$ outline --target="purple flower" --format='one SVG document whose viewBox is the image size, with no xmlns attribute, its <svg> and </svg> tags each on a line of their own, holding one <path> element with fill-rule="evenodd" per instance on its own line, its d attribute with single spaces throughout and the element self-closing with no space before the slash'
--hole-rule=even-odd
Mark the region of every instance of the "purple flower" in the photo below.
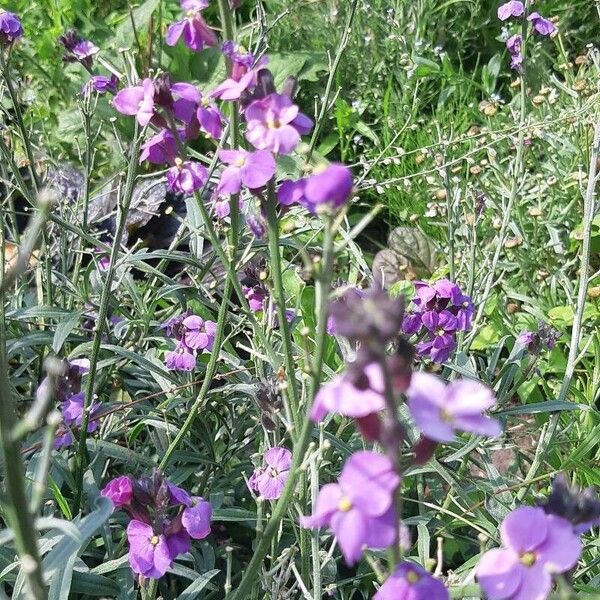
<svg viewBox="0 0 600 600">
<path fill-rule="evenodd" d="M 154 97 L 155 89 L 153 80 L 146 77 L 143 81 L 141 86 L 128 87 L 118 92 L 112 101 L 113 105 L 118 112 L 127 115 L 136 116 L 138 123 L 142 126 L 147 126 L 154 114 Z"/>
<path fill-rule="evenodd" d="M 362 289 L 356 287 L 351 285 L 348 285 L 343 288 L 341 294 L 338 287 L 337 293 L 339 294 L 338 301 L 342 302 L 347 301 L 349 296 L 359 297 L 360 298 L 364 297 L 365 293 Z M 333 335 L 337 334 L 338 330 L 338 325 L 336 316 L 330 315 L 327 321 L 327 332 L 329 335 Z"/>
<path fill-rule="evenodd" d="M 421 566 L 411 562 L 405 561 L 397 566 L 393 573 L 385 582 L 373 598 L 373 600 L 449 600 L 449 594 L 442 582 L 436 579 Z"/>
<path fill-rule="evenodd" d="M 167 106 L 172 109 L 174 116 L 188 125 L 195 115 L 197 107 L 201 100 L 202 96 L 199 90 L 193 85 L 188 83 L 180 82 L 168 86 L 168 93 Z"/>
<path fill-rule="evenodd" d="M 208 0 L 182 0 L 181 4 L 182 8 L 186 13 L 186 18 L 182 20 L 169 25 L 166 36 L 166 42 L 168 46 L 175 46 L 183 35 L 184 44 L 190 49 L 196 52 L 202 51 L 205 46 L 213 46 L 217 44 L 217 38 L 214 31 L 208 26 L 201 15 L 201 11 L 208 6 Z"/>
<path fill-rule="evenodd" d="M 266 185 L 276 172 L 276 164 L 272 154 L 266 150 L 261 150 L 253 152 L 248 152 L 244 150 L 219 150 L 219 159 L 229 166 L 223 171 L 216 191 L 221 194 L 236 194 L 240 192 L 242 184 L 250 189 L 256 189 Z"/>
<path fill-rule="evenodd" d="M 393 504 L 394 493 L 400 482 L 400 478 L 396 473 L 391 462 L 386 456 L 371 451 L 359 451 L 352 455 L 345 464 L 337 484 L 327 484 L 320 489 L 312 516 L 300 518 L 302 527 L 316 528 L 329 525 L 337 538 L 346 561 L 350 566 L 359 559 L 364 545 L 376 549 L 386 548 L 392 544 L 397 536 L 397 527 Z"/>
<path fill-rule="evenodd" d="M 565 572 L 575 566 L 581 553 L 582 547 L 579 538 L 568 521 L 555 515 L 545 513 L 543 508 L 525 507 L 514 509 L 504 520 L 500 527 L 503 548 L 490 550 L 482 556 L 475 570 L 479 582 L 489 600 L 545 600 L 551 592 L 553 574 Z"/>
<path fill-rule="evenodd" d="M 59 42 L 65 47 L 65 53 L 62 59 L 67 62 L 79 62 L 89 70 L 93 64 L 93 57 L 99 52 L 99 48 L 90 41 L 82 38 L 73 30 L 69 30 L 63 35 L 59 37 Z"/>
<path fill-rule="evenodd" d="M 165 365 L 169 370 L 186 371 L 191 371 L 195 368 L 196 362 L 195 354 L 183 343 L 179 342 L 175 350 L 167 352 L 165 356 Z"/>
<path fill-rule="evenodd" d="M 239 45 L 232 41 L 225 41 L 221 47 L 222 52 L 231 62 L 232 69 L 231 72 L 231 78 L 238 83 L 244 75 L 251 69 L 254 63 L 254 55 L 249 52 Z"/>
<path fill-rule="evenodd" d="M 422 324 L 429 331 L 429 339 L 418 344 L 417 349 L 421 355 L 429 355 L 432 361 L 441 363 L 446 361 L 456 346 L 454 333 L 457 329 L 457 319 L 448 311 L 445 310 L 439 313 L 432 311 L 424 312 L 421 317 Z"/>
<path fill-rule="evenodd" d="M 268 291 L 262 286 L 242 286 L 243 291 L 245 296 L 248 301 L 249 305 L 251 311 L 256 312 L 262 311 L 264 308 L 264 302 L 268 297 Z"/>
<path fill-rule="evenodd" d="M 89 81 L 83 86 L 81 91 L 82 95 L 87 96 L 93 91 L 94 91 L 102 95 L 107 92 L 116 93 L 119 81 L 114 73 L 110 78 L 105 76 L 96 75 L 91 77 Z"/>
<path fill-rule="evenodd" d="M 89 40 L 82 40 L 73 46 L 72 50 L 71 50 L 73 54 L 80 62 L 85 63 L 86 59 L 90 59 L 99 52 L 99 48 Z"/>
<path fill-rule="evenodd" d="M 337 413 L 347 417 L 356 418 L 362 418 L 374 413 L 378 413 L 385 408 L 385 400 L 383 395 L 384 387 L 384 382 L 382 370 L 379 364 L 373 363 L 365 367 L 363 376 L 366 381 L 362 381 L 359 389 L 346 374 L 338 375 L 325 385 L 321 387 L 315 398 L 311 411 L 310 418 L 315 422 L 322 421 L 327 413 Z"/>
<path fill-rule="evenodd" d="M 299 112 L 298 108 L 287 95 L 272 93 L 261 99 L 253 102 L 246 109 L 245 116 L 247 123 L 246 137 L 253 146 L 260 150 L 266 149 L 275 153 L 290 154 L 299 143 L 301 134 L 309 132 L 312 128 L 313 123 L 307 116 Z"/>
<path fill-rule="evenodd" d="M 83 391 L 72 395 L 62 402 L 61 407 L 61 411 L 65 425 L 69 428 L 74 429 L 80 428 L 82 423 L 84 402 L 85 395 Z M 87 428 L 88 433 L 96 431 L 101 426 L 97 416 L 102 407 L 101 402 L 92 402 L 88 409 L 89 413 Z M 70 445 L 73 441 L 73 436 L 70 430 L 61 427 L 54 442 L 54 448 L 59 449 Z"/>
<path fill-rule="evenodd" d="M 548 36 L 552 34 L 556 29 L 555 25 L 549 20 L 543 17 L 537 12 L 532 12 L 527 18 L 528 21 L 531 22 L 534 29 L 537 33 L 543 36 Z"/>
<path fill-rule="evenodd" d="M 248 481 L 248 485 L 250 489 L 259 493 L 261 497 L 267 500 L 275 500 L 280 497 L 288 478 L 292 460 L 292 454 L 288 449 L 281 447 L 273 447 L 266 452 L 264 458 L 265 465 L 256 469 Z"/>
<path fill-rule="evenodd" d="M 247 227 L 256 238 L 261 239 L 265 237 L 266 231 L 266 223 L 264 219 L 260 213 L 250 213 L 246 214 L 245 220 Z"/>
<path fill-rule="evenodd" d="M 426 438 L 439 442 L 449 442 L 455 440 L 455 431 L 463 431 L 493 437 L 500 435 L 501 427 L 498 421 L 484 415 L 482 412 L 494 405 L 495 398 L 491 390 L 475 380 L 459 380 L 446 385 L 439 377 L 421 372 L 413 373 L 407 393 L 409 410 L 415 423 Z"/>
<path fill-rule="evenodd" d="M 208 172 L 206 168 L 198 162 L 192 161 L 186 161 L 184 162 L 179 159 L 175 159 L 176 165 L 165 172 L 169 188 L 172 192 L 181 193 L 187 196 L 191 196 L 196 191 L 204 186 L 208 178 Z"/>
<path fill-rule="evenodd" d="M 177 143 L 172 133 L 167 130 L 163 130 L 149 139 L 142 145 L 142 151 L 140 157 L 140 162 L 147 160 L 154 164 L 161 164 L 165 163 L 174 164 L 178 151 Z"/>
<path fill-rule="evenodd" d="M 205 350 L 210 351 L 212 350 L 216 334 L 217 324 L 209 320 L 205 320 L 198 316 L 192 315 L 183 320 L 183 325 L 185 329 L 183 341 L 188 348 L 195 350 Z"/>
<path fill-rule="evenodd" d="M 418 312 L 411 311 L 407 311 L 403 320 L 402 325 L 402 330 L 405 335 L 412 335 L 416 333 L 421 329 L 422 325 L 422 313 Z"/>
<path fill-rule="evenodd" d="M 129 504 L 133 497 L 133 486 L 131 477 L 127 476 L 120 476 L 108 482 L 105 487 L 101 491 L 101 495 L 110 498 L 116 508 L 119 508 Z"/>
<path fill-rule="evenodd" d="M 510 0 L 498 8 L 497 15 L 499 20 L 505 21 L 512 17 L 518 17 L 523 15 L 525 8 L 523 3 L 519 0 Z"/>
<path fill-rule="evenodd" d="M 15 14 L 0 8 L 0 44 L 4 46 L 11 44 L 23 35 L 23 29 L 19 17 Z"/>
<path fill-rule="evenodd" d="M 164 534 L 156 535 L 151 525 L 134 519 L 135 520 L 131 520 L 127 528 L 127 535 L 129 543 L 129 562 L 133 572 L 148 578 L 157 579 L 163 576 L 171 566 L 173 561 L 173 557 L 166 538 Z"/>
<path fill-rule="evenodd" d="M 184 509 L 181 515 L 181 521 L 183 526 L 192 539 L 205 539 L 211 532 L 212 505 L 201 497 L 192 497 L 190 505 Z"/>
<path fill-rule="evenodd" d="M 214 139 L 219 140 L 222 133 L 222 128 L 223 116 L 210 96 L 201 96 L 200 102 L 196 114 L 200 127 L 203 131 Z"/>
<path fill-rule="evenodd" d="M 523 56 L 521 52 L 522 42 L 522 37 L 520 34 L 516 34 L 507 39 L 506 44 L 507 49 L 511 57 L 511 61 L 510 65 L 512 69 L 520 70 L 523 62 Z"/>
</svg>

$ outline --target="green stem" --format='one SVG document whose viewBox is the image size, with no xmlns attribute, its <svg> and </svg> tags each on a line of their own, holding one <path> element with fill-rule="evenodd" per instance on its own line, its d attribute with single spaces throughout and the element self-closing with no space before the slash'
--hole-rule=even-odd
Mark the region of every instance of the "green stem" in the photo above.
<svg viewBox="0 0 600 600">
<path fill-rule="evenodd" d="M 279 222 L 277 212 L 277 201 L 275 195 L 275 185 L 272 179 L 268 185 L 268 189 L 266 205 L 268 232 L 268 243 L 277 313 L 282 340 L 288 392 L 291 402 L 292 416 L 297 427 L 300 418 L 299 409 L 299 402 L 292 344 L 290 329 L 286 316 L 285 292 L 283 284 L 283 271 L 280 253 L 279 234 Z"/>
<path fill-rule="evenodd" d="M 109 307 L 116 264 L 125 228 L 126 220 L 132 199 L 139 161 L 139 151 L 142 138 L 136 127 L 135 142 L 132 146 L 123 195 L 119 203 L 119 217 L 110 254 L 109 266 L 105 273 L 103 286 L 90 359 L 90 365 L 86 384 L 81 426 L 79 433 L 79 441 L 77 453 L 75 482 L 76 490 L 73 507 L 73 514 L 77 513 L 81 506 L 84 469 L 85 469 L 87 429 L 89 418 L 89 407 L 91 406 L 100 349 Z"/>
<path fill-rule="evenodd" d="M 322 264 L 322 269 L 318 282 L 320 290 L 320 300 L 317 308 L 318 322 L 316 339 L 317 345 L 316 360 L 312 375 L 310 394 L 311 402 L 307 408 L 307 412 L 300 435 L 294 445 L 292 463 L 290 470 L 290 475 L 280 498 L 276 504 L 262 536 L 254 551 L 252 558 L 237 588 L 230 600 L 246 600 L 259 569 L 269 548 L 271 540 L 275 535 L 292 499 L 300 473 L 300 469 L 310 442 L 312 430 L 312 423 L 308 417 L 314 397 L 319 389 L 326 339 L 327 307 L 332 274 L 333 246 L 333 235 L 330 219 L 325 226 L 324 250 Z"/>
<path fill-rule="evenodd" d="M 20 445 L 13 433 L 18 425 L 15 406 L 8 377 L 8 366 L 6 358 L 6 350 L 4 276 L 4 270 L 1 266 L 5 264 L 4 247 L 4 219 L 0 217 L 0 442 L 5 471 L 4 476 L 5 485 L 2 493 L 5 517 L 15 536 L 17 551 L 21 560 L 31 595 L 34 600 L 43 600 L 48 597 L 43 580 L 40 555 L 38 549 L 38 537 L 25 489 L 25 467 L 23 463 Z"/>
</svg>

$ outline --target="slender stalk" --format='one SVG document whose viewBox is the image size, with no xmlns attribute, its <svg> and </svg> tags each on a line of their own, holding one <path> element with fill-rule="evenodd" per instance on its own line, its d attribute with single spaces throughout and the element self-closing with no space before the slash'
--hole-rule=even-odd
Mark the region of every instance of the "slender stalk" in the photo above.
<svg viewBox="0 0 600 600">
<path fill-rule="evenodd" d="M 230 600 L 246 600 L 255 578 L 269 548 L 271 541 L 276 533 L 292 499 L 300 473 L 300 469 L 310 442 L 312 428 L 312 424 L 308 416 L 315 396 L 319 388 L 326 340 L 327 306 L 332 275 L 333 247 L 333 234 L 330 220 L 325 224 L 324 239 L 324 249 L 321 272 L 318 281 L 318 286 L 320 290 L 319 303 L 317 307 L 318 323 L 316 341 L 317 345 L 315 363 L 312 374 L 310 393 L 311 400 L 303 424 L 302 430 L 293 448 L 292 464 L 290 468 L 290 474 L 281 496 L 276 504 L 262 536 L 254 551 L 252 558 L 237 588 Z"/>
<path fill-rule="evenodd" d="M 311 546 L 313 567 L 312 576 L 313 600 L 321 600 L 322 596 L 321 559 L 320 561 L 319 529 L 314 529 L 311 535 Z M 310 465 L 310 472 L 311 494 L 313 507 L 315 506 L 317 497 L 319 492 L 319 469 L 320 455 L 317 453 Z"/>
<path fill-rule="evenodd" d="M 4 263 L 4 219 L 0 217 L 0 442 L 4 467 L 4 489 L 2 495 L 6 520 L 14 534 L 18 554 L 22 562 L 22 567 L 26 577 L 31 595 L 34 600 L 43 600 L 48 597 L 43 580 L 38 544 L 38 537 L 30 510 L 25 487 L 25 467 L 23 463 L 19 441 L 12 435 L 18 424 L 15 405 L 8 376 L 8 366 L 6 358 L 5 306 Z"/>
<path fill-rule="evenodd" d="M 295 362 L 293 354 L 291 335 L 286 315 L 285 294 L 282 275 L 283 275 L 279 240 L 279 222 L 276 209 L 277 204 L 274 183 L 272 179 L 268 185 L 268 196 L 266 205 L 268 232 L 268 242 L 277 313 L 283 345 L 283 350 L 289 396 L 291 401 L 292 418 L 297 426 L 300 418 L 299 410 L 299 401 L 295 371 Z"/>
<path fill-rule="evenodd" d="M 124 233 L 126 221 L 133 195 L 135 181 L 138 168 L 139 153 L 142 137 L 136 127 L 135 142 L 132 146 L 123 194 L 118 207 L 119 212 L 118 221 L 110 254 L 109 265 L 105 273 L 104 282 L 100 302 L 99 313 L 96 325 L 90 359 L 90 365 L 87 379 L 77 454 L 75 479 L 76 491 L 73 507 L 74 514 L 79 511 L 82 499 L 83 478 L 86 458 L 86 448 L 87 428 L 89 420 L 89 408 L 92 402 L 97 368 L 101 343 L 107 317 L 109 303 L 111 296 L 116 263 Z"/>
</svg>

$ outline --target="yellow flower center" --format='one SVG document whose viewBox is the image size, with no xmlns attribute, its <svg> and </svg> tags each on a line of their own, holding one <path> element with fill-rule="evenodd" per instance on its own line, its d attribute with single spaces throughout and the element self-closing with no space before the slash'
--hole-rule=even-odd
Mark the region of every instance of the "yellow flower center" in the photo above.
<svg viewBox="0 0 600 600">
<path fill-rule="evenodd" d="M 338 509 L 342 512 L 347 512 L 351 510 L 353 506 L 352 503 L 349 498 L 345 497 L 342 497 L 339 502 L 338 505 Z"/>
<path fill-rule="evenodd" d="M 193 10 L 189 10 L 186 14 L 186 15 L 189 19 L 193 19 L 197 14 L 197 11 Z"/>
<path fill-rule="evenodd" d="M 201 98 L 201 106 L 205 108 L 211 105 L 211 100 L 209 97 L 205 96 Z"/>
<path fill-rule="evenodd" d="M 150 538 L 150 543 L 154 546 L 156 546 L 159 542 L 159 538 L 157 535 L 153 535 L 151 539 Z"/>
<path fill-rule="evenodd" d="M 445 409 L 441 409 L 440 412 L 440 416 L 443 421 L 447 423 L 452 423 L 453 419 L 453 416 Z"/>
<path fill-rule="evenodd" d="M 531 552 L 526 552 L 520 556 L 520 560 L 522 564 L 528 567 L 532 567 L 535 563 L 536 561 L 536 557 L 535 553 Z"/>
<path fill-rule="evenodd" d="M 235 160 L 234 166 L 240 168 L 244 166 L 246 161 L 245 162 L 245 158 L 241 157 Z"/>
<path fill-rule="evenodd" d="M 281 124 L 278 120 L 279 119 L 267 119 L 266 123 L 268 128 L 271 129 L 276 129 L 280 128 Z"/>
<path fill-rule="evenodd" d="M 176 159 L 175 157 L 175 166 L 180 170 L 182 169 L 183 165 L 183 161 L 181 158 L 177 157 Z"/>
<path fill-rule="evenodd" d="M 420 579 L 420 578 L 419 574 L 415 571 L 410 570 L 406 575 L 406 579 L 408 583 L 413 584 L 417 583 Z"/>
<path fill-rule="evenodd" d="M 436 331 L 436 335 L 441 337 L 442 336 L 446 333 L 445 332 L 443 328 L 438 328 Z"/>
</svg>

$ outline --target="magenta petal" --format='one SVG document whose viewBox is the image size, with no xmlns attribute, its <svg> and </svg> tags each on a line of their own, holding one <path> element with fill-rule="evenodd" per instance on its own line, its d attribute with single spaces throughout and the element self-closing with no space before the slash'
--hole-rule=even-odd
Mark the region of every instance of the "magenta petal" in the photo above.
<svg viewBox="0 0 600 600">
<path fill-rule="evenodd" d="M 313 515 L 308 517 L 300 517 L 300 523 L 302 527 L 311 528 L 321 527 L 329 524 L 332 516 L 338 509 L 338 505 L 343 496 L 342 488 L 337 484 L 325 484 L 319 491 L 316 502 L 316 504 L 313 508 Z"/>
<path fill-rule="evenodd" d="M 212 506 L 209 502 L 201 498 L 193 498 L 193 507 L 184 509 L 182 516 L 182 523 L 185 528 L 191 537 L 195 539 L 203 539 L 211 533 Z"/>
<path fill-rule="evenodd" d="M 484 554 L 479 561 L 475 569 L 475 573 L 478 581 L 489 600 L 503 600 L 511 598 L 520 585 L 523 568 L 519 561 L 519 556 L 510 550 L 504 549 L 492 549 Z"/>
<path fill-rule="evenodd" d="M 257 479 L 257 485 L 260 495 L 266 500 L 277 500 L 281 495 L 289 475 L 289 471 L 285 471 L 281 473 L 274 475 L 271 474 L 269 468 Z"/>
<path fill-rule="evenodd" d="M 392 505 L 389 510 L 379 517 L 371 518 L 367 520 L 367 529 L 365 537 L 365 543 L 369 548 L 376 549 L 384 549 L 390 547 L 394 542 L 396 538 L 396 534 L 397 526 L 394 507 Z"/>
<path fill-rule="evenodd" d="M 548 535 L 548 519 L 546 513 L 542 508 L 536 507 L 523 506 L 514 510 L 505 518 L 500 527 L 501 538 L 504 545 L 519 554 L 531 551 L 535 549 L 545 541 Z"/>
<path fill-rule="evenodd" d="M 279 447 L 274 447 L 265 452 L 265 461 L 268 466 L 275 468 L 281 471 L 288 470 L 290 469 L 292 460 L 292 453 L 287 448 Z"/>
<path fill-rule="evenodd" d="M 510 596 L 510 600 L 547 600 L 550 594 L 552 586 L 552 576 L 544 568 L 542 564 L 537 564 L 529 568 L 523 567 L 521 570 L 521 580 L 518 589 Z"/>
<path fill-rule="evenodd" d="M 235 194 L 240 193 L 242 181 L 240 168 L 233 165 L 228 167 L 222 172 L 220 180 L 217 187 L 217 192 L 220 194 Z"/>
<path fill-rule="evenodd" d="M 165 40 L 166 40 L 167 45 L 172 46 L 176 45 L 182 34 L 185 27 L 187 23 L 187 19 L 170 24 L 168 27 Z"/>
<path fill-rule="evenodd" d="M 112 102 L 116 110 L 122 114 L 131 115 L 135 115 L 138 113 L 141 103 L 144 99 L 144 88 L 140 86 L 126 88 L 117 93 Z"/>
<path fill-rule="evenodd" d="M 251 189 L 262 187 L 272 178 L 276 170 L 276 163 L 271 153 L 266 150 L 260 150 L 247 155 L 245 163 L 241 170 L 241 174 L 244 185 Z"/>
<path fill-rule="evenodd" d="M 446 391 L 446 404 L 453 414 L 470 415 L 478 414 L 494 405 L 495 401 L 495 397 L 491 389 L 484 385 L 476 381 L 468 379 L 461 379 L 463 380 L 454 381 L 449 384 Z"/>
<path fill-rule="evenodd" d="M 305 180 L 301 179 L 297 181 L 286 180 L 282 182 L 278 190 L 277 195 L 278 202 L 283 205 L 287 206 L 303 201 Z"/>
</svg>

